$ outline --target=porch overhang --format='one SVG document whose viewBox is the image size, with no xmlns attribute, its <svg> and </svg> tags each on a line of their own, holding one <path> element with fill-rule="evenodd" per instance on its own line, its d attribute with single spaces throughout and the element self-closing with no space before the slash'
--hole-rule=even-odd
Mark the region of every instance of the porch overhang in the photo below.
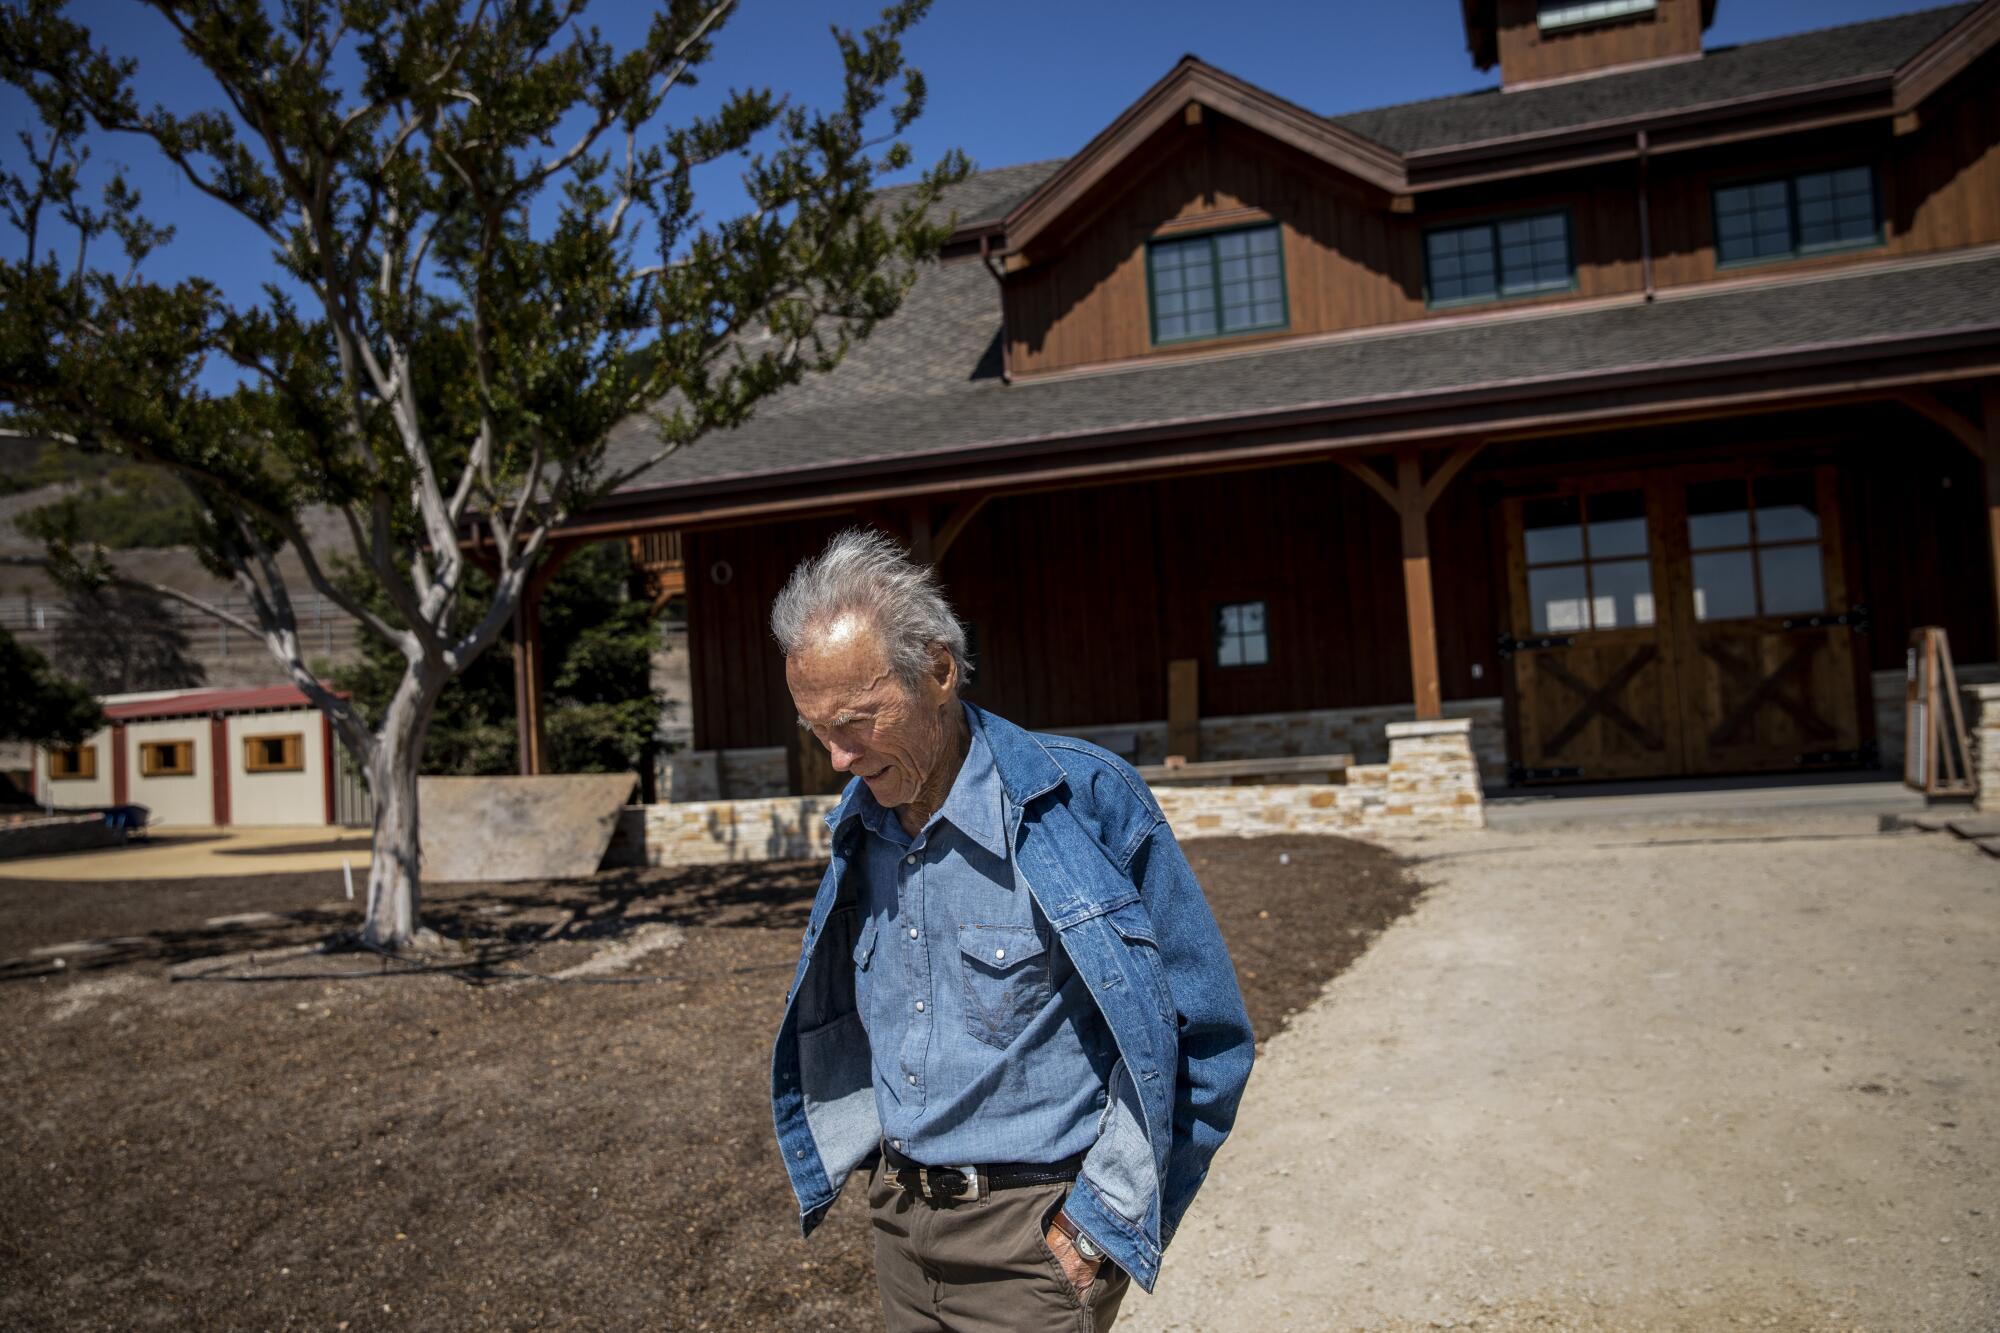
<svg viewBox="0 0 2000 1333">
<path fill-rule="evenodd" d="M 1627 363 L 1571 372 L 1493 378 L 1432 389 L 1355 395 L 1210 414 L 1191 414 L 1091 428 L 978 439 L 892 453 L 854 455 L 789 467 L 714 473 L 684 482 L 620 491 L 562 527 L 564 538 L 597 540 L 664 528 L 688 530 L 825 514 L 916 499 L 945 499 L 1153 479 L 1179 474 L 1270 466 L 1410 447 L 1445 447 L 1471 439 L 1490 442 L 1889 398 L 2000 376 L 2000 305 L 1980 322 L 1818 342 L 1775 345 L 1759 351 Z"/>
</svg>

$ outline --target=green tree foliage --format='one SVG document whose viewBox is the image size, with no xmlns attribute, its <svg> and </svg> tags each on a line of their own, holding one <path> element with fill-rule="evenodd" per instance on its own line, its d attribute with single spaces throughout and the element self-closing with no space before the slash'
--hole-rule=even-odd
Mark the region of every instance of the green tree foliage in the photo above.
<svg viewBox="0 0 2000 1333">
<path fill-rule="evenodd" d="M 585 548 L 570 559 L 552 579 L 541 601 L 542 644 L 550 678 L 545 721 L 554 772 L 611 772 L 641 767 L 652 744 L 664 701 L 650 685 L 651 654 L 658 632 L 644 601 L 627 596 L 630 564 L 622 547 L 606 544 Z M 504 638 L 442 691 L 429 727 L 423 757 L 423 773 L 438 775 L 501 775 L 515 772 L 518 764 L 512 644 Z M 404 666 L 392 648 L 375 640 L 363 640 L 361 657 L 331 674 L 372 719 L 389 705 Z"/>
<path fill-rule="evenodd" d="M 905 65 L 902 40 L 929 0 L 894 0 L 872 27 L 832 32 L 840 91 L 820 109 L 753 86 L 679 115 L 737 0 L 659 0 L 635 46 L 621 50 L 588 22 L 588 0 L 143 0 L 179 41 L 203 86 L 176 88 L 174 108 L 142 98 L 139 61 L 106 49 L 55 0 L 13 0 L 0 8 L 0 76 L 30 98 L 38 120 L 0 180 L 0 207 L 24 243 L 18 258 L 0 259 L 0 428 L 171 470 L 195 497 L 202 556 L 252 610 L 206 609 L 261 640 L 332 722 L 368 779 L 377 811 L 365 936 L 380 947 L 402 947 L 418 925 L 417 771 L 439 695 L 503 634 L 529 578 L 571 517 L 666 454 L 745 420 L 767 394 L 831 366 L 894 310 L 950 229 L 932 207 L 966 164 L 954 153 L 888 203 L 874 193 L 878 175 L 912 165 L 903 135 L 926 101 L 922 77 Z M 159 154 L 189 197 L 204 196 L 261 234 L 280 276 L 252 299 L 230 299 L 207 279 L 154 283 L 144 261 L 171 237 L 118 174 L 96 195 L 83 187 L 94 136 Z M 373 719 L 325 686 L 309 666 L 280 554 L 294 556 L 308 582 L 399 653 L 405 669 L 385 708 Z M 58 535 L 49 557 L 81 582 L 122 580 L 94 543 Z M 730 159 L 748 203 L 736 214 L 696 201 L 701 168 Z M 313 505 L 329 509 L 348 537 L 347 552 L 314 550 L 301 515 Z M 653 454 L 613 455 L 611 429 L 642 413 L 652 420 Z M 332 576 L 334 556 L 350 558 L 379 596 L 360 597 Z M 780 20 L 763 16 L 741 36 L 755 44 Z M 472 579 L 474 545 L 492 577 Z"/>
<path fill-rule="evenodd" d="M 192 653 L 187 630 L 165 601 L 147 590 L 111 585 L 72 589 L 66 601 L 64 616 L 56 628 L 51 651 L 64 674 L 99 695 L 200 686 L 206 680 L 206 669 Z"/>
<path fill-rule="evenodd" d="M 0 700 L 0 739 L 62 745 L 79 743 L 102 724 L 101 709 L 88 690 L 59 676 L 39 652 L 21 643 L 5 630 L 0 628 Z"/>
<path fill-rule="evenodd" d="M 26 535 L 53 542 L 69 531 L 87 533 L 97 545 L 113 550 L 194 545 L 199 536 L 199 511 L 189 490 L 170 471 L 128 464 L 111 467 L 73 493 L 19 515 L 15 526 Z"/>
</svg>

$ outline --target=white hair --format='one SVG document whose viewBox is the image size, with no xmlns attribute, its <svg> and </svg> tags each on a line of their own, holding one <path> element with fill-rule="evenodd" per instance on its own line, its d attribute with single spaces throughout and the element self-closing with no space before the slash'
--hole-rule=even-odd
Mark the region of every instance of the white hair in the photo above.
<svg viewBox="0 0 2000 1333">
<path fill-rule="evenodd" d="M 787 658 L 799 650 L 809 632 L 822 628 L 844 613 L 864 615 L 876 629 L 894 675 L 907 686 L 914 686 L 933 666 L 932 646 L 942 646 L 956 663 L 961 686 L 971 675 L 965 632 L 942 591 L 934 569 L 910 559 L 892 539 L 878 531 L 852 527 L 837 534 L 821 554 L 800 563 L 774 601 L 770 621 L 772 631 Z"/>
</svg>

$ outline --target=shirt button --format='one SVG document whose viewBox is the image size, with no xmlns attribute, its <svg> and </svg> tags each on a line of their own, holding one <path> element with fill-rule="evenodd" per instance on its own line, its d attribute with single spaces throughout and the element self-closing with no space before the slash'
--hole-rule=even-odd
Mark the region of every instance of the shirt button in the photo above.
<svg viewBox="0 0 2000 1333">
<path fill-rule="evenodd" d="M 995 949 L 995 956 L 996 960 L 1003 959 L 1005 958 L 1006 952 L 1004 948 Z"/>
<path fill-rule="evenodd" d="M 921 1000 L 915 1001 L 915 1008 L 917 1012 L 923 1012 L 925 1009 L 925 1002 Z"/>
<path fill-rule="evenodd" d="M 908 930 L 909 937 L 913 939 L 918 938 L 919 932 L 917 928 L 913 927 Z"/>
<path fill-rule="evenodd" d="M 917 1083 L 917 1076 L 913 1074 L 906 1075 L 907 1084 L 914 1085 Z"/>
<path fill-rule="evenodd" d="M 916 863 L 917 858 L 913 853 L 905 856 L 905 863 L 912 865 Z"/>
<path fill-rule="evenodd" d="M 901 1150 L 903 1146 L 901 1139 L 891 1139 L 891 1147 Z"/>
</svg>

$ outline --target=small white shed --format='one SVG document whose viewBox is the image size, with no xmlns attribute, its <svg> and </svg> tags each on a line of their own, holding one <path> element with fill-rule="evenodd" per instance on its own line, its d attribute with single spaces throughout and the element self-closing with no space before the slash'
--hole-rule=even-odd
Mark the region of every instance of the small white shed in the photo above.
<svg viewBox="0 0 2000 1333">
<path fill-rule="evenodd" d="M 328 825 L 336 822 L 336 745 L 329 720 L 293 685 L 108 696 L 102 701 L 107 725 L 78 746 L 36 751 L 36 796 L 61 807 L 137 804 L 149 808 L 153 826 Z"/>
</svg>

